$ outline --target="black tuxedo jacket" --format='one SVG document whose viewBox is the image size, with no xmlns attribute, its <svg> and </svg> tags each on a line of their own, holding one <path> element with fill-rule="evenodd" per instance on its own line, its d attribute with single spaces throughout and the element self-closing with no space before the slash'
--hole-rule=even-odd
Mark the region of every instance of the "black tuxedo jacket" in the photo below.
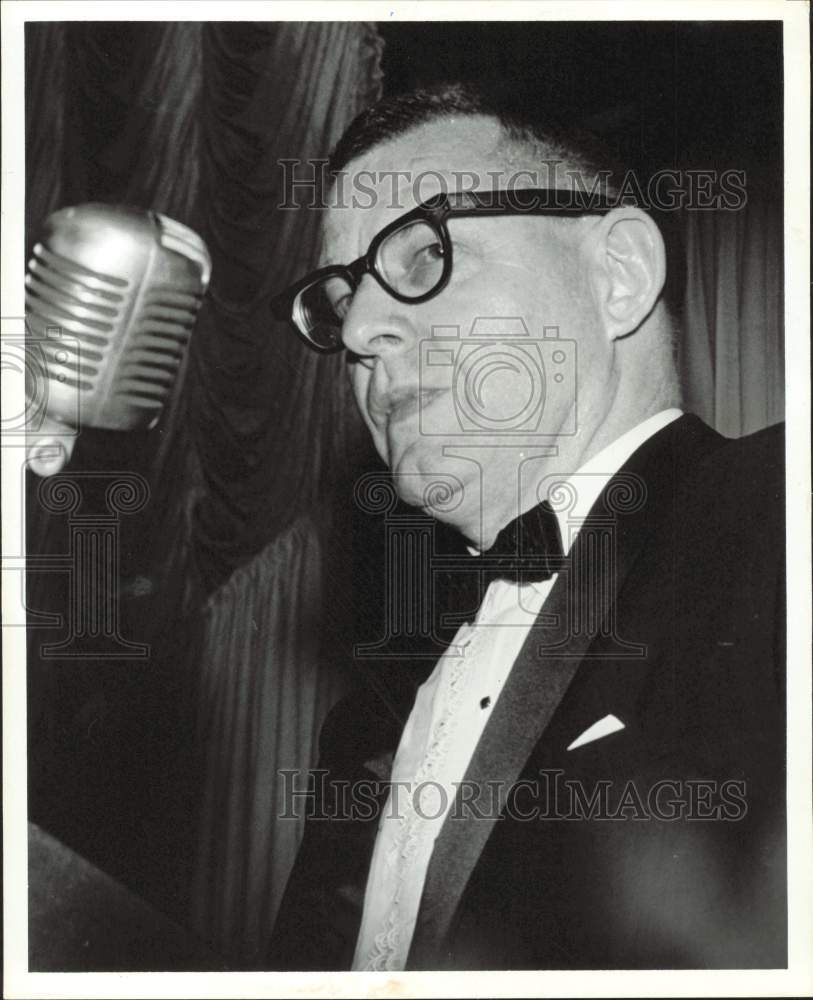
<svg viewBox="0 0 813 1000">
<path fill-rule="evenodd" d="M 784 470 L 781 427 L 738 440 L 724 439 L 693 416 L 684 416 L 648 440 L 610 482 L 591 511 L 499 698 L 465 776 L 467 802 L 448 815 L 430 861 L 407 969 L 537 969 L 785 967 L 786 921 L 784 678 Z M 273 934 L 267 967 L 279 969 L 348 969 L 352 960 L 377 824 L 376 810 L 347 809 L 347 787 L 379 787 L 378 805 L 387 797 L 385 783 L 409 705 L 399 712 L 370 690 L 339 703 L 324 725 L 313 809 Z M 609 714 L 625 728 L 568 750 L 576 738 Z"/>
</svg>

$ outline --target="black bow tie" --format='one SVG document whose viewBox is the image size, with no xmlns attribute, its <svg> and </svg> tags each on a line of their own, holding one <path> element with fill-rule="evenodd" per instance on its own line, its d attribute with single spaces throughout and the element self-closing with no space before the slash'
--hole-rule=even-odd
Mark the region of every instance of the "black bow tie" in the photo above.
<svg viewBox="0 0 813 1000">
<path fill-rule="evenodd" d="M 549 503 L 544 501 L 513 520 L 500 531 L 492 547 L 473 559 L 481 561 L 484 577 L 489 581 L 501 579 L 523 583 L 540 582 L 548 579 L 557 572 L 563 552 L 561 536 L 557 518 Z"/>
<path fill-rule="evenodd" d="M 454 566 L 439 575 L 437 596 L 444 611 L 453 615 L 455 626 L 464 618 L 472 620 L 490 583 L 496 580 L 505 580 L 523 584 L 545 581 L 559 571 L 563 555 L 561 536 L 556 516 L 548 502 L 544 501 L 515 519 L 500 531 L 492 547 L 478 555 L 460 555 L 454 562 Z"/>
</svg>

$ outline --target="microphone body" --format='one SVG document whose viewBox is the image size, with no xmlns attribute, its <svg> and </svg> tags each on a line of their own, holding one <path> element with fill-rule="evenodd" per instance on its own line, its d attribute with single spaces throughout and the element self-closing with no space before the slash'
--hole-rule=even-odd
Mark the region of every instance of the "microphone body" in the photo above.
<svg viewBox="0 0 813 1000">
<path fill-rule="evenodd" d="M 29 431 L 29 462 L 40 475 L 53 474 L 67 462 L 77 429 L 87 427 L 119 431 L 147 429 L 155 425 L 175 383 L 211 273 L 211 260 L 205 244 L 193 230 L 159 213 L 131 207 L 92 203 L 58 210 L 47 219 L 28 265 L 26 277 L 26 334 L 30 357 L 25 371 L 28 412 L 38 415 Z"/>
</svg>

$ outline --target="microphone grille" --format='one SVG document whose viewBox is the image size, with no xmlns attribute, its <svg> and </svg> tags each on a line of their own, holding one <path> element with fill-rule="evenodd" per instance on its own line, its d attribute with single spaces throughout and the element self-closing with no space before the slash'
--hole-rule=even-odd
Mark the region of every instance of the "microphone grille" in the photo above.
<svg viewBox="0 0 813 1000">
<path fill-rule="evenodd" d="M 192 230 L 157 213 L 120 206 L 90 204 L 57 211 L 46 220 L 42 239 L 35 245 L 26 276 L 26 314 L 29 330 L 47 367 L 49 413 L 61 422 L 77 424 L 77 403 L 83 424 L 117 431 L 153 426 L 173 389 L 209 279 L 212 266 L 204 243 Z"/>
<path fill-rule="evenodd" d="M 92 389 L 111 336 L 120 321 L 129 283 L 125 280 L 90 269 L 49 249 L 40 242 L 34 246 L 26 277 L 26 320 L 49 332 L 38 344 L 49 367 L 59 365 L 60 383 L 75 389 Z M 73 335 L 64 339 L 55 332 L 63 329 Z"/>
</svg>

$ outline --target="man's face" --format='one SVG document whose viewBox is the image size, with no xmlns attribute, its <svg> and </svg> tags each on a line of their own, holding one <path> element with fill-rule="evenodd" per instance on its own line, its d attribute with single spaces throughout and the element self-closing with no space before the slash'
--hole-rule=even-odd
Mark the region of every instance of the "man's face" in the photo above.
<svg viewBox="0 0 813 1000">
<path fill-rule="evenodd" d="M 454 251 L 451 281 L 437 296 L 422 304 L 400 303 L 367 274 L 356 291 L 342 330 L 356 399 L 379 453 L 391 469 L 401 498 L 457 526 L 470 538 L 479 542 L 483 508 L 505 523 L 517 514 L 517 468 L 525 450 L 558 443 L 560 456 L 599 419 L 610 393 L 611 350 L 596 321 L 584 243 L 585 220 L 510 216 L 451 219 L 448 225 Z M 348 165 L 348 172 L 367 171 L 375 180 L 376 202 L 370 207 L 331 207 L 325 224 L 322 263 L 348 263 L 365 253 L 372 239 L 382 228 L 442 188 L 432 174 L 442 174 L 449 192 L 460 188 L 453 174 L 463 171 L 478 174 L 477 190 L 506 186 L 510 171 L 494 176 L 500 165 L 495 152 L 503 141 L 499 127 L 487 118 L 432 122 L 371 150 Z M 557 328 L 568 356 L 558 380 L 550 342 L 542 344 L 544 329 Z M 407 172 L 393 205 L 393 171 Z M 430 489 L 438 481 L 451 488 L 452 496 Z M 566 473 L 575 469 L 554 466 L 555 471 Z M 425 175 L 417 191 L 415 177 Z M 438 506 L 429 497 L 443 498 Z"/>
</svg>

